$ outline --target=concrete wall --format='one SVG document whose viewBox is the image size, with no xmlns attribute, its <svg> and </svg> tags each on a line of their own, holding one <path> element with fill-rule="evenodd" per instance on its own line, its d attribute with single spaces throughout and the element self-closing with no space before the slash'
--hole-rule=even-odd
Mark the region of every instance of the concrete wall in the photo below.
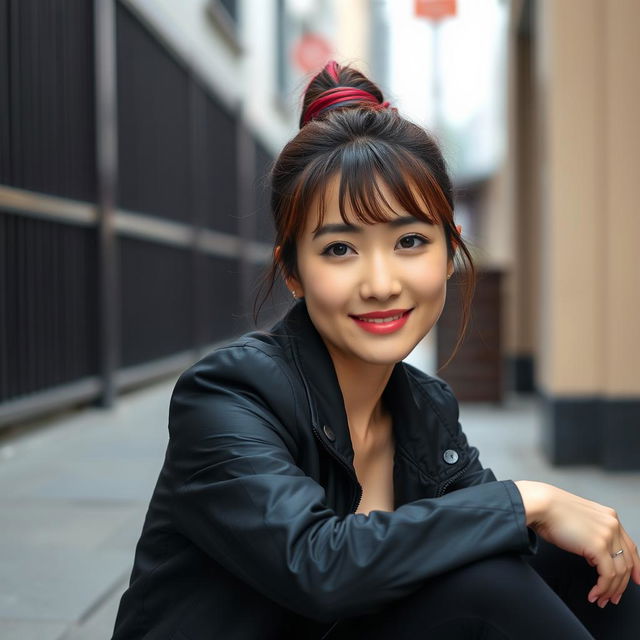
<svg viewBox="0 0 640 640">
<path fill-rule="evenodd" d="M 610 468 L 640 468 L 640 269 L 636 245 L 640 232 L 636 189 L 640 159 L 640 127 L 637 106 L 640 96 L 640 76 L 635 68 L 640 57 L 640 45 L 635 32 L 640 20 L 640 3 L 630 0 L 605 3 L 595 0 L 540 0 L 534 4 L 531 38 L 522 35 L 520 19 L 512 25 L 513 78 L 510 115 L 515 143 L 510 149 L 510 181 L 514 185 L 515 255 L 509 351 L 516 356 L 529 354 L 536 367 L 535 384 L 548 403 L 547 451 L 558 462 L 599 462 Z M 520 18 L 524 2 L 513 2 L 514 13 Z"/>
</svg>

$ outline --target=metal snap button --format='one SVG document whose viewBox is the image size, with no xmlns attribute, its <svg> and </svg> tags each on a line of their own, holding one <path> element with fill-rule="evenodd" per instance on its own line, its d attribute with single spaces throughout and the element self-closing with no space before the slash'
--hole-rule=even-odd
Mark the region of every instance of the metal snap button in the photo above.
<svg viewBox="0 0 640 640">
<path fill-rule="evenodd" d="M 331 442 L 334 442 L 336 438 L 334 433 L 330 426 L 325 424 L 322 428 L 325 435 Z"/>
<path fill-rule="evenodd" d="M 458 461 L 459 457 L 457 452 L 454 450 L 448 449 L 444 452 L 443 456 L 444 460 L 447 464 L 454 464 Z"/>
</svg>

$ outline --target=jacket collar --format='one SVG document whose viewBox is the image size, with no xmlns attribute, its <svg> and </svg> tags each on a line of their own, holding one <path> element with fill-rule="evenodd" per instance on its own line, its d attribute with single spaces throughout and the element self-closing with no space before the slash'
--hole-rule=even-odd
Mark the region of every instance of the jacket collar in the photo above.
<svg viewBox="0 0 640 640">
<path fill-rule="evenodd" d="M 332 360 L 324 342 L 309 316 L 304 298 L 296 302 L 293 308 L 272 329 L 277 333 L 284 332 L 289 339 L 293 358 L 300 372 L 306 389 L 313 427 L 325 443 L 352 468 L 354 455 L 343 397 Z M 421 378 L 429 384 L 419 384 L 404 362 L 397 362 L 382 396 L 393 414 L 395 445 L 428 476 L 438 481 L 454 470 L 440 463 L 439 451 L 454 447 L 463 455 L 463 448 L 453 438 L 449 425 L 442 425 L 443 419 L 429 396 L 428 388 L 437 381 L 423 373 Z"/>
</svg>

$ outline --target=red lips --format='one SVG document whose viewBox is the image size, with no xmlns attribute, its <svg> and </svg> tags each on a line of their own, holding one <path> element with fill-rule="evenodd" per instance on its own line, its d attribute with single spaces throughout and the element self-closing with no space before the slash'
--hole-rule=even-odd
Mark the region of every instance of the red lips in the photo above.
<svg viewBox="0 0 640 640">
<path fill-rule="evenodd" d="M 370 318 L 374 319 L 381 318 L 386 318 L 400 315 L 406 313 L 411 309 L 391 309 L 389 310 L 381 311 L 377 311 L 361 314 L 351 314 L 352 317 L 357 318 Z"/>
<path fill-rule="evenodd" d="M 391 309 L 393 310 L 372 312 L 359 316 L 351 316 L 355 323 L 361 328 L 368 333 L 380 335 L 393 333 L 401 329 L 406 323 L 412 309 L 405 310 L 399 309 Z M 384 322 L 376 322 L 383 319 L 395 317 L 395 319 Z"/>
</svg>

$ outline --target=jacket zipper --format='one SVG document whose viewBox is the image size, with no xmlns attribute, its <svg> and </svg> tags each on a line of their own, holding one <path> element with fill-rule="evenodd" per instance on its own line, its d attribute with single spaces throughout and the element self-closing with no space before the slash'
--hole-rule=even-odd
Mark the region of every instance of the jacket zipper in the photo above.
<svg viewBox="0 0 640 640">
<path fill-rule="evenodd" d="M 361 486 L 357 479 L 357 477 L 353 471 L 340 457 L 336 456 L 334 451 L 326 444 L 319 434 L 315 426 L 312 423 L 312 430 L 316 437 L 322 444 L 329 454 L 345 468 L 350 476 L 355 482 L 357 487 L 358 493 L 356 504 L 350 510 L 351 514 L 356 511 L 361 501 L 363 491 Z"/>
<path fill-rule="evenodd" d="M 358 489 L 359 493 L 358 494 L 358 498 L 355 507 L 351 508 L 351 513 L 355 513 L 360 504 L 363 492 L 363 491 L 359 483 L 358 484 Z"/>
<path fill-rule="evenodd" d="M 450 485 L 458 479 L 465 474 L 470 464 L 467 464 L 464 468 L 459 471 L 442 484 L 435 497 L 441 497 L 444 493 L 448 486 Z"/>
<path fill-rule="evenodd" d="M 322 444 L 329 454 L 343 466 L 354 481 L 356 485 L 358 493 L 357 499 L 351 509 L 350 512 L 355 512 L 359 506 L 362 496 L 363 491 L 361 486 L 354 471 L 339 457 L 335 453 L 324 441 L 318 432 L 312 421 L 312 430 L 316 437 Z M 312 416 L 314 415 L 311 397 L 306 378 L 298 361 L 297 354 L 293 353 L 294 362 L 303 382 L 309 405 L 309 409 Z"/>
<path fill-rule="evenodd" d="M 361 500 L 363 491 L 361 486 L 357 479 L 357 477 L 353 471 L 340 457 L 336 456 L 334 452 L 324 441 L 319 434 L 315 426 L 312 423 L 312 430 L 316 437 L 322 444 L 326 451 L 346 469 L 349 475 L 355 482 L 357 487 L 358 493 L 356 504 L 351 508 L 350 512 L 353 513 L 357 510 Z M 331 624 L 330 628 L 325 631 L 320 640 L 325 640 L 341 621 L 343 619 L 337 619 Z"/>
</svg>

